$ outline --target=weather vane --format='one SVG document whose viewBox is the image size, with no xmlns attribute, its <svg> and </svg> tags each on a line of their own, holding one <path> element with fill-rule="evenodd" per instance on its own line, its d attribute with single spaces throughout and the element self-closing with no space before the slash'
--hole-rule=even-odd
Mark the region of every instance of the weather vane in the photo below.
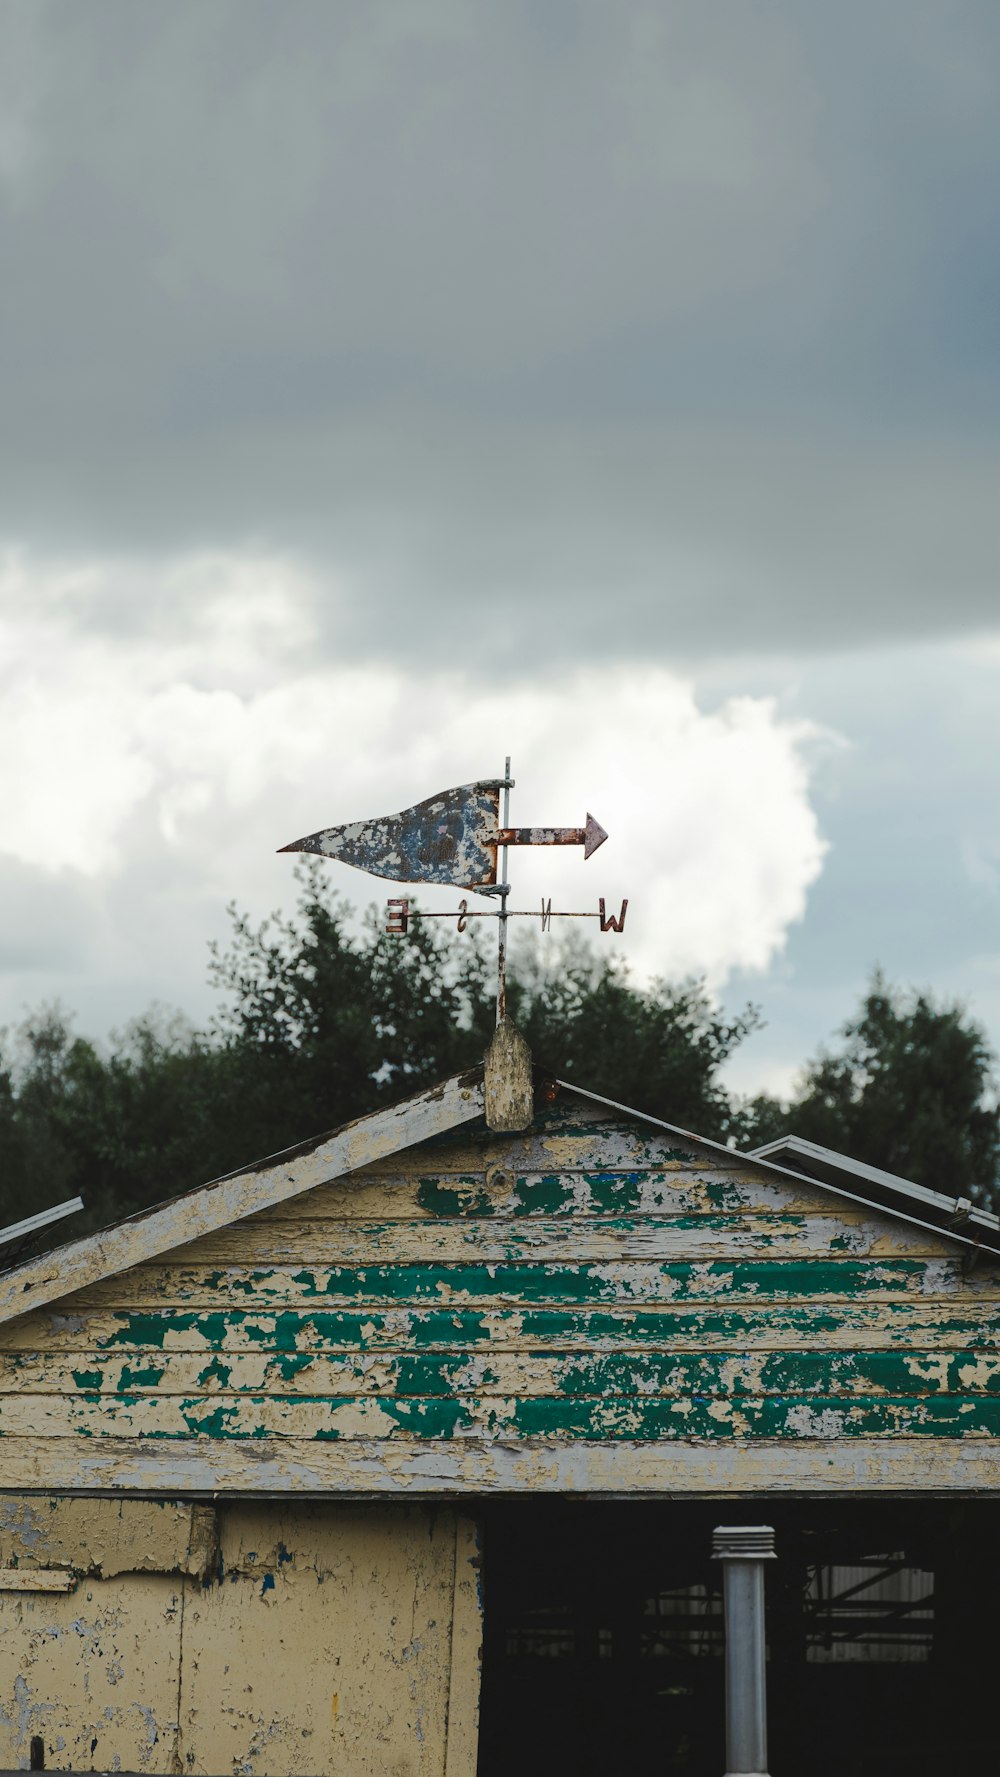
<svg viewBox="0 0 1000 1777">
<path fill-rule="evenodd" d="M 587 860 L 609 835 L 588 812 L 583 828 L 534 827 L 512 828 L 509 824 L 509 795 L 514 785 L 507 757 L 504 778 L 459 786 L 431 797 L 395 815 L 323 829 L 278 849 L 318 854 L 397 882 L 447 884 L 498 899 L 498 908 L 470 909 L 464 897 L 453 912 L 425 912 L 412 906 L 409 898 L 395 897 L 387 900 L 386 932 L 405 937 L 413 919 L 453 918 L 462 932 L 470 918 L 495 918 L 498 923 L 497 1026 L 506 1016 L 507 923 L 512 918 L 537 918 L 546 932 L 554 918 L 597 918 L 602 932 L 622 932 L 629 900 L 622 900 L 617 916 L 608 912 L 602 896 L 596 912 L 553 911 L 550 898 L 542 900 L 540 910 L 508 909 L 507 863 L 509 846 L 581 845 Z M 501 791 L 503 796 L 502 825 L 500 813 Z"/>
</svg>

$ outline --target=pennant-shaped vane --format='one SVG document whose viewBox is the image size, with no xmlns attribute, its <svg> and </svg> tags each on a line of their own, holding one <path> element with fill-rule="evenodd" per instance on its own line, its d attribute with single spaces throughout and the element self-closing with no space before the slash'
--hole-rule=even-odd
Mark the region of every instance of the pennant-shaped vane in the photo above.
<svg viewBox="0 0 1000 1777">
<path fill-rule="evenodd" d="M 491 780 L 457 787 L 437 794 L 393 816 L 324 829 L 279 849 L 319 854 L 398 882 L 431 882 L 469 888 L 487 888 L 497 883 L 497 850 L 504 845 L 580 844 L 587 858 L 608 836 L 589 813 L 584 828 L 503 828 L 500 824 L 500 795 L 505 780 Z"/>
</svg>

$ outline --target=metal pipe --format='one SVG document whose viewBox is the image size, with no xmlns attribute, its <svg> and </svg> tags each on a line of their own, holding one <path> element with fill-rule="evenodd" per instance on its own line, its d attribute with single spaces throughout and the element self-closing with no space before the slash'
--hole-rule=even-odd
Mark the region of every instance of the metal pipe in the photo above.
<svg viewBox="0 0 1000 1777">
<path fill-rule="evenodd" d="M 511 889 L 507 878 L 508 851 L 505 843 L 501 849 L 500 882 L 498 886 L 500 905 L 498 925 L 498 985 L 496 1023 L 498 1028 L 506 1015 L 506 970 L 507 948 L 507 898 Z M 503 823 L 505 830 L 509 825 L 509 807 L 511 782 L 510 773 L 511 760 L 509 755 L 505 761 L 503 792 Z"/>
<path fill-rule="evenodd" d="M 763 1562 L 774 1559 L 774 1530 L 768 1526 L 719 1526 L 713 1532 L 712 1556 L 723 1561 L 725 1629 L 725 1673 L 726 1777 L 767 1777 L 766 1686 L 766 1640 Z"/>
</svg>

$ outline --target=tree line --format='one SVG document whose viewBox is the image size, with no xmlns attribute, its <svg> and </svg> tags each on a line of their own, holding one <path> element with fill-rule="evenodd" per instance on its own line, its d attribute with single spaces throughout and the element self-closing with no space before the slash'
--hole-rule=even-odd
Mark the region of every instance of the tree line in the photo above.
<svg viewBox="0 0 1000 1777">
<path fill-rule="evenodd" d="M 360 930 L 315 863 L 301 868 L 296 911 L 255 926 L 231 907 L 231 937 L 209 957 L 220 1009 L 205 1030 L 159 1008 L 141 1015 L 107 1045 L 78 1034 L 61 1008 L 45 1008 L 4 1038 L 0 1060 L 0 1225 L 72 1195 L 82 1194 L 86 1209 L 73 1228 L 97 1227 L 344 1122 L 470 1065 L 487 1047 L 494 1020 L 493 961 L 472 937 L 457 945 L 417 920 L 405 941 L 384 934 L 371 913 Z M 513 957 L 508 1003 L 538 1062 L 569 1082 L 743 1150 L 790 1131 L 936 1189 L 997 1208 L 1000 1197 L 1000 1121 L 995 1092 L 995 1055 L 962 1006 L 891 986 L 876 972 L 857 1012 L 829 1047 L 805 1065 L 792 1101 L 736 1098 L 722 1083 L 722 1065 L 762 1021 L 756 1007 L 725 1015 L 697 980 L 636 986 L 623 964 L 570 944 L 546 967 L 540 945 Z"/>
</svg>

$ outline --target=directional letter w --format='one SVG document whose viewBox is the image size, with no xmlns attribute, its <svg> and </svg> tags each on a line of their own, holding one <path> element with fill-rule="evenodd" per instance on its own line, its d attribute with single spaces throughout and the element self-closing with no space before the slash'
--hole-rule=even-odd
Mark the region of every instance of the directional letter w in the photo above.
<svg viewBox="0 0 1000 1777">
<path fill-rule="evenodd" d="M 602 932 L 612 931 L 618 933 L 622 931 L 624 927 L 628 902 L 628 898 L 622 901 L 619 915 L 617 919 L 613 916 L 606 913 L 605 900 L 602 896 L 599 901 L 599 910 L 600 928 Z"/>
</svg>

